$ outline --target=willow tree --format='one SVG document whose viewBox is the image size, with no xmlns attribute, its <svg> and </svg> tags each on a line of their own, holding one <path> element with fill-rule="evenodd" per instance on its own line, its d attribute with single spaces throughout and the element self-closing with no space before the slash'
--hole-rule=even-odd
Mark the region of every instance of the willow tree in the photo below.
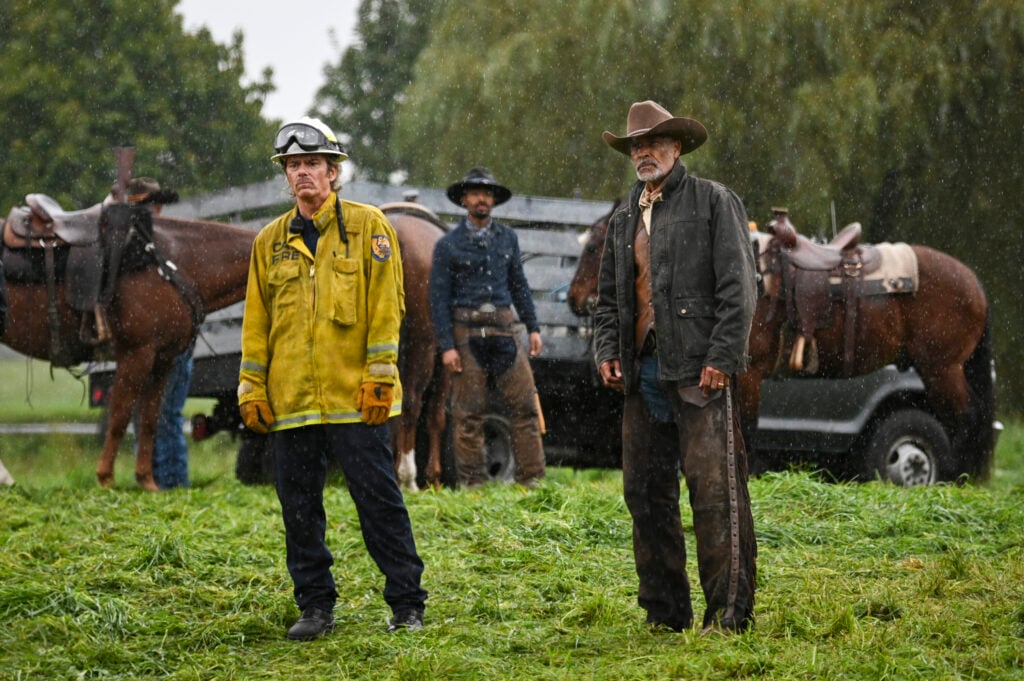
<svg viewBox="0 0 1024 681">
<path fill-rule="evenodd" d="M 832 205 L 839 223 L 861 221 L 869 241 L 900 240 L 927 244 L 953 254 L 976 269 L 992 301 L 995 339 L 1004 406 L 1024 410 L 1024 363 L 1016 339 L 1024 318 L 1014 301 L 1024 284 L 1019 263 L 1023 205 L 1017 198 L 1024 179 L 1019 153 L 1024 138 L 1024 5 L 1017 0 L 953 0 L 939 5 L 911 0 L 745 0 L 657 0 L 640 4 L 623 0 L 586 0 L 576 3 L 500 0 L 489 3 L 457 3 L 438 15 L 431 40 L 418 59 L 412 83 L 397 114 L 392 148 L 415 182 L 442 187 L 472 164 L 485 163 L 520 193 L 610 198 L 623 193 L 632 177 L 629 166 L 600 142 L 601 129 L 621 130 L 630 101 L 653 98 L 678 115 L 693 115 L 709 128 L 709 142 L 685 159 L 692 171 L 736 188 L 754 219 L 764 222 L 772 205 L 786 203 L 803 231 L 829 236 Z"/>
<path fill-rule="evenodd" d="M 1024 207 L 1016 198 L 1024 178 L 1024 167 L 1016 152 L 1024 141 L 1024 7 L 1012 0 L 992 0 L 980 3 L 959 0 L 939 6 L 895 0 L 848 3 L 754 0 L 683 8 L 669 29 L 672 52 L 694 68 L 681 68 L 670 81 L 679 86 L 670 108 L 689 102 L 712 131 L 707 148 L 698 155 L 702 170 L 737 187 L 754 218 L 764 220 L 771 204 L 788 203 L 796 223 L 808 232 L 828 236 L 830 206 L 834 204 L 839 222 L 862 221 L 869 241 L 913 241 L 945 250 L 974 267 L 989 293 L 1000 376 L 1011 389 L 1002 391 L 1004 404 L 1018 410 L 1024 407 L 1024 375 L 1016 338 L 1024 318 L 1014 301 L 1022 287 L 1019 225 Z"/>
<path fill-rule="evenodd" d="M 584 0 L 574 3 L 552 3 L 541 0 L 504 0 L 488 3 L 465 3 L 439 17 L 431 42 L 417 61 L 415 79 L 398 111 L 393 145 L 414 182 L 441 185 L 461 175 L 470 165 L 485 164 L 518 192 L 555 196 L 611 196 L 622 190 L 622 164 L 601 140 L 602 129 L 622 127 L 630 101 L 656 79 L 655 73 L 629 67 L 648 58 L 633 51 L 624 37 L 645 33 L 644 18 L 635 11 L 635 4 L 624 0 Z"/>
</svg>

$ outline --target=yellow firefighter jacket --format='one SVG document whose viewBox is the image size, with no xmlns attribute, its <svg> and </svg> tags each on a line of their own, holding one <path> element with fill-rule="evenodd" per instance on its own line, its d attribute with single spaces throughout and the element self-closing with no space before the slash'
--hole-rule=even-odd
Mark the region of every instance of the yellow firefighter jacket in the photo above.
<svg viewBox="0 0 1024 681">
<path fill-rule="evenodd" d="M 356 401 L 362 382 L 376 382 L 395 386 L 391 415 L 401 414 L 402 394 L 397 368 L 400 325 L 405 312 L 402 265 L 394 229 L 377 207 L 341 200 L 342 216 L 349 244 L 341 240 L 336 212 L 336 195 L 334 191 L 312 218 L 320 233 L 314 258 L 299 233 L 290 232 L 289 225 L 296 214 L 295 208 L 262 228 L 253 245 L 243 320 L 239 404 L 257 400 L 268 401 L 275 416 L 274 431 L 316 424 L 360 422 Z"/>
</svg>

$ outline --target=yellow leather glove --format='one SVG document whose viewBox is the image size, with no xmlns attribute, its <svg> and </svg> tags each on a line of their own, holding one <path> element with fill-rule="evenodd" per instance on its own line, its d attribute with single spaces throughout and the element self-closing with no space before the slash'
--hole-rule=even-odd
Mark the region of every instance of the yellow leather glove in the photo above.
<svg viewBox="0 0 1024 681">
<path fill-rule="evenodd" d="M 241 404 L 239 408 L 243 421 L 248 428 L 254 432 L 261 434 L 268 434 L 270 427 L 275 423 L 275 418 L 268 402 L 257 400 Z"/>
<path fill-rule="evenodd" d="M 393 398 L 393 389 L 392 385 L 369 382 L 365 382 L 361 386 L 357 400 L 357 409 L 361 409 L 361 420 L 367 424 L 372 426 L 381 425 L 389 419 Z"/>
</svg>

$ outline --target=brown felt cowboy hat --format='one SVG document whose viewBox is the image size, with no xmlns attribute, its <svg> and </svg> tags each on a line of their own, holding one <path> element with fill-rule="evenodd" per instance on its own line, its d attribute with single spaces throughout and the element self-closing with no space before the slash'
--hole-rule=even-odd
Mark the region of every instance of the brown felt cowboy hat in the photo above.
<svg viewBox="0 0 1024 681">
<path fill-rule="evenodd" d="M 603 138 L 613 149 L 629 156 L 631 141 L 635 138 L 645 136 L 662 136 L 674 138 L 681 142 L 681 154 L 686 154 L 700 147 L 707 140 L 707 130 L 698 120 L 682 117 L 675 117 L 662 106 L 651 100 L 633 103 L 628 112 L 625 136 L 619 137 L 608 131 L 603 132 Z"/>
<path fill-rule="evenodd" d="M 487 167 L 477 166 L 470 169 L 462 180 L 455 182 L 447 188 L 447 196 L 455 204 L 461 206 L 461 199 L 467 190 L 473 188 L 482 188 L 492 190 L 496 206 L 508 201 L 512 195 L 511 190 L 497 182 Z"/>
<path fill-rule="evenodd" d="M 150 177 L 132 177 L 125 188 L 125 203 L 141 204 L 154 203 L 163 205 L 177 202 L 179 198 L 177 192 L 162 189 L 158 181 Z M 111 187 L 111 196 L 115 195 L 117 191 L 117 182 Z"/>
</svg>

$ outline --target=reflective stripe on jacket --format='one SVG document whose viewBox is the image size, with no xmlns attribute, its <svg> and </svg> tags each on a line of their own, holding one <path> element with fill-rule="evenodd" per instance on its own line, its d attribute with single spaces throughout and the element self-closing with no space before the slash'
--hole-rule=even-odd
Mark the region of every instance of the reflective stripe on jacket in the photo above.
<svg viewBox="0 0 1024 681">
<path fill-rule="evenodd" d="M 334 192 L 312 218 L 320 234 L 314 259 L 300 234 L 289 231 L 295 208 L 274 220 L 260 231 L 253 246 L 243 320 L 239 404 L 256 400 L 268 400 L 276 420 L 273 431 L 321 423 L 353 423 L 361 421 L 356 405 L 360 385 L 367 381 L 394 385 L 391 416 L 401 413 L 402 395 L 397 365 L 400 326 L 405 310 L 402 267 L 397 238 L 391 225 L 376 207 L 344 200 L 340 203 L 348 244 L 340 240 Z"/>
</svg>

